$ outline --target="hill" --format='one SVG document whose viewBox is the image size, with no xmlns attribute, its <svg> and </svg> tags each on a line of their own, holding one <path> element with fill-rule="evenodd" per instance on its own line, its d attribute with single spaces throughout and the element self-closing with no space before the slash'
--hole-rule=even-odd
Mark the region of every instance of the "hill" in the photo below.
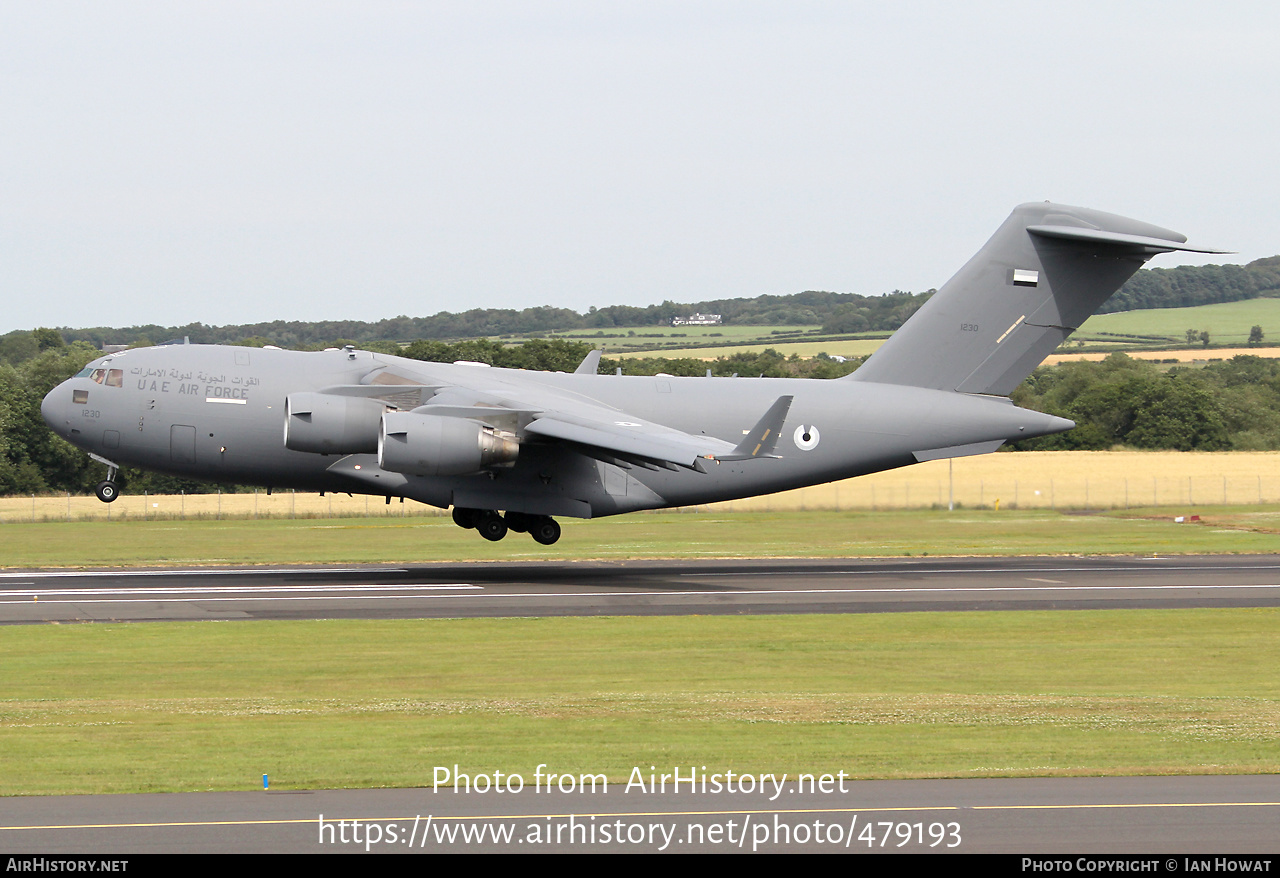
<svg viewBox="0 0 1280 878">
<path fill-rule="evenodd" d="M 272 344 L 290 348 L 319 348 L 340 341 L 366 346 L 379 342 L 403 342 L 419 339 L 526 337 L 585 330 L 602 334 L 634 331 L 649 327 L 670 326 L 672 318 L 698 313 L 719 314 L 725 326 L 821 326 L 824 335 L 846 335 L 865 332 L 892 332 L 934 292 L 911 293 L 896 290 L 883 296 L 817 291 L 682 303 L 669 301 L 643 308 L 621 305 L 589 310 L 586 314 L 549 306 L 522 309 L 474 309 L 461 313 L 441 312 L 429 317 L 400 316 L 376 321 L 285 321 L 219 326 L 194 323 L 183 326 L 144 325 L 128 327 L 62 328 L 58 331 L 66 342 L 85 341 L 100 349 L 105 344 L 139 345 L 186 337 L 193 343 Z M 1102 313 L 1205 305 L 1280 296 L 1280 255 L 1241 265 L 1204 266 L 1141 270 L 1104 305 Z M 21 361 L 39 350 L 26 331 L 0 336 L 0 360 Z"/>
</svg>

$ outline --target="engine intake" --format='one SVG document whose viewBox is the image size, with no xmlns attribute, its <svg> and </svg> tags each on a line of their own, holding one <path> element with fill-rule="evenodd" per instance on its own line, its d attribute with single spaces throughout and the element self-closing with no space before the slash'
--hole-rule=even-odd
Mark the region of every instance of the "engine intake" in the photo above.
<svg viewBox="0 0 1280 878">
<path fill-rule="evenodd" d="M 515 435 L 468 419 L 410 412 L 389 412 L 382 416 L 378 444 L 379 466 L 386 471 L 425 476 L 458 475 L 478 472 L 488 467 L 513 465 L 519 453 L 519 442 Z"/>
<path fill-rule="evenodd" d="M 292 450 L 311 453 L 332 454 L 371 453 L 378 450 L 380 419 L 387 406 L 379 400 L 310 392 L 292 394 L 286 397 L 284 435 L 285 446 Z"/>
</svg>

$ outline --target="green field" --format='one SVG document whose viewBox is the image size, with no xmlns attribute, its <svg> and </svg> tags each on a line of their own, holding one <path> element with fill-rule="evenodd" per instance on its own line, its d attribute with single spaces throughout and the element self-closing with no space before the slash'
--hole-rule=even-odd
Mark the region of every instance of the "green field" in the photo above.
<svg viewBox="0 0 1280 878">
<path fill-rule="evenodd" d="M 892 777 L 1280 772 L 1280 609 L 1231 610 L 924 613 L 816 616 L 584 618 L 137 624 L 9 627 L 0 636 L 5 658 L 4 696 L 0 703 L 0 791 L 13 794 L 253 789 L 267 773 L 276 789 L 430 785 L 434 765 L 531 776 L 540 762 L 556 772 L 599 773 L 623 782 L 633 766 L 706 765 L 710 771 L 847 773 L 851 777 Z"/>
<path fill-rule="evenodd" d="M 881 338 L 857 338 L 833 341 L 773 341 L 765 339 L 751 345 L 701 347 L 697 348 L 675 347 L 652 351 L 635 351 L 616 354 L 621 357 L 634 357 L 657 356 L 676 358 L 712 359 L 731 356 L 736 353 L 762 351 L 766 349 L 773 349 L 786 356 L 797 355 L 803 358 L 811 358 L 822 352 L 832 356 L 859 357 L 871 354 L 885 341 Z"/>
<path fill-rule="evenodd" d="M 590 341 L 601 339 L 604 344 L 627 344 L 705 342 L 709 343 L 763 340 L 778 334 L 790 335 L 814 332 L 819 327 L 808 325 L 724 325 L 674 326 L 664 325 L 652 326 L 620 327 L 598 330 L 577 330 L 548 334 L 553 337 Z"/>
<path fill-rule="evenodd" d="M 625 781 L 633 766 L 707 766 L 709 771 L 845 773 L 860 778 L 1280 772 L 1280 609 L 1199 610 L 339 621 L 260 621 L 5 626 L 0 632 L 4 679 L 0 687 L 0 795 L 252 789 L 268 774 L 275 789 L 430 785 L 435 765 L 532 777 L 535 767 Z M 647 514 L 566 524 L 557 548 L 522 542 L 487 543 L 443 518 L 61 522 L 0 524 L 5 564 L 24 566 L 510 560 L 963 554 L 1273 552 L 1280 529 L 1280 508 L 1200 507 L 1200 525 L 1176 525 L 1166 510 L 1070 515 L 1049 510 Z"/>
<path fill-rule="evenodd" d="M 580 330 L 547 334 L 546 338 L 561 338 L 589 343 L 611 355 L 624 351 L 643 356 L 655 351 L 689 347 L 726 347 L 732 350 L 771 346 L 820 335 L 820 327 L 808 325 L 744 325 L 688 326 L 650 325 L 631 327 L 617 327 L 601 330 Z M 496 340 L 507 342 L 524 341 L 524 338 L 505 337 Z"/>
<path fill-rule="evenodd" d="M 1121 312 L 1090 316 L 1074 337 L 1101 340 L 1099 333 L 1108 333 L 1166 337 L 1171 343 L 1184 344 L 1186 329 L 1209 330 L 1212 344 L 1246 344 L 1252 325 L 1262 325 L 1268 343 L 1280 340 L 1280 298 L 1260 298 L 1235 302 L 1184 308 L 1174 308 Z"/>
<path fill-rule="evenodd" d="M 635 357 L 659 355 L 667 357 L 712 359 L 741 352 L 774 349 L 787 356 L 813 357 L 820 352 L 843 356 L 866 356 L 883 344 L 883 337 L 848 338 L 836 341 L 813 341 L 804 337 L 820 333 L 819 326 L 749 326 L 681 327 L 652 326 L 610 329 L 604 332 L 625 335 L 629 330 L 637 333 L 635 338 L 599 338 L 588 332 L 573 332 L 562 336 L 593 343 L 610 355 Z M 1186 329 L 1209 330 L 1212 345 L 1246 345 L 1252 325 L 1262 325 L 1268 345 L 1280 340 L 1280 298 L 1262 298 L 1229 303 L 1183 308 L 1156 309 L 1093 315 L 1075 334 L 1071 341 L 1084 340 L 1092 348 L 1103 346 L 1118 350 L 1186 344 Z M 804 333 L 800 337 L 790 334 L 779 337 L 777 333 Z M 1142 336 L 1148 338 L 1119 338 L 1115 336 Z M 640 335 L 662 335 L 644 339 Z"/>
<path fill-rule="evenodd" d="M 1251 507 L 1196 507 L 1203 520 L 1194 525 L 1176 524 L 1170 511 L 1133 509 L 1078 516 L 1052 510 L 963 509 L 826 512 L 660 512 L 588 521 L 563 519 L 564 534 L 558 545 L 545 547 L 517 534 L 494 544 L 454 525 L 448 517 L 195 520 L 136 520 L 15 523 L 0 525 L 0 557 L 8 568 L 305 563 L 426 563 L 446 561 L 686 558 L 1019 555 L 1050 554 L 1273 553 L 1280 538 L 1280 509 Z"/>
</svg>

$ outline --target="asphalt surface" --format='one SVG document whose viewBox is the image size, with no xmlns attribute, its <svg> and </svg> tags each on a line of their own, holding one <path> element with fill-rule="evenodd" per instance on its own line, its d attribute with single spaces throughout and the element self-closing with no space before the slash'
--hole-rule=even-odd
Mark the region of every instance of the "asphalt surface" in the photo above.
<svg viewBox="0 0 1280 878">
<path fill-rule="evenodd" d="M 487 563 L 393 566 L 163 570 L 17 571 L 0 572 L 0 623 L 222 619 L 494 617 L 505 616 L 844 613 L 915 611 L 1280 606 L 1280 556 L 1131 557 L 1127 558 L 997 558 L 876 560 Z"/>
<path fill-rule="evenodd" d="M 816 777 L 801 790 L 794 777 L 780 783 L 751 777 L 752 791 L 701 792 L 699 779 L 690 791 L 687 779 L 696 767 L 682 766 L 684 782 L 679 792 L 657 792 L 613 783 L 606 792 L 561 791 L 559 781 L 533 789 L 531 777 L 520 792 L 455 793 L 450 786 L 439 789 L 201 793 L 0 799 L 0 843 L 6 852 L 114 855 L 161 853 L 430 853 L 783 852 L 898 853 L 1131 854 L 1178 855 L 1173 871 L 1187 871 L 1180 855 L 1274 854 L 1280 850 L 1280 778 L 1258 776 L 854 781 Z"/>
<path fill-rule="evenodd" d="M 680 789 L 646 790 L 610 785 L 608 792 L 538 786 L 528 777 L 518 793 L 491 782 L 487 792 L 442 790 L 257 791 L 185 794 L 0 798 L 0 842 L 7 852 L 34 854 L 469 852 L 699 852 L 760 851 L 1061 854 L 1270 854 L 1280 851 L 1280 777 L 1066 778 L 856 782 L 841 778 L 802 784 L 753 778 L 756 789 L 726 788 L 689 789 L 690 766 L 679 766 L 686 779 Z M 375 618 L 636 614 L 837 613 L 963 610 L 1280 606 L 1280 556 L 727 561 L 519 564 L 505 563 L 210 570 L 7 571 L 0 574 L 0 624 L 196 619 Z M 1187 871 L 1186 859 L 1161 860 L 1162 871 Z"/>
</svg>

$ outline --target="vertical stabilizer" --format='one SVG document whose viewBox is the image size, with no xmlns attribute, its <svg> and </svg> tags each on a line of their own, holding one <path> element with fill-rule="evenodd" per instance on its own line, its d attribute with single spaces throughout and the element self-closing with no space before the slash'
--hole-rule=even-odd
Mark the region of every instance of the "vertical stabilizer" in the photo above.
<svg viewBox="0 0 1280 878">
<path fill-rule="evenodd" d="M 1150 224 L 1094 210 L 1045 202 L 1023 204 L 1016 209 L 983 248 L 848 379 L 983 394 L 1008 395 L 1019 383 L 1153 255 L 1169 251 L 1223 252 L 1187 247 L 1185 236 Z"/>
</svg>

